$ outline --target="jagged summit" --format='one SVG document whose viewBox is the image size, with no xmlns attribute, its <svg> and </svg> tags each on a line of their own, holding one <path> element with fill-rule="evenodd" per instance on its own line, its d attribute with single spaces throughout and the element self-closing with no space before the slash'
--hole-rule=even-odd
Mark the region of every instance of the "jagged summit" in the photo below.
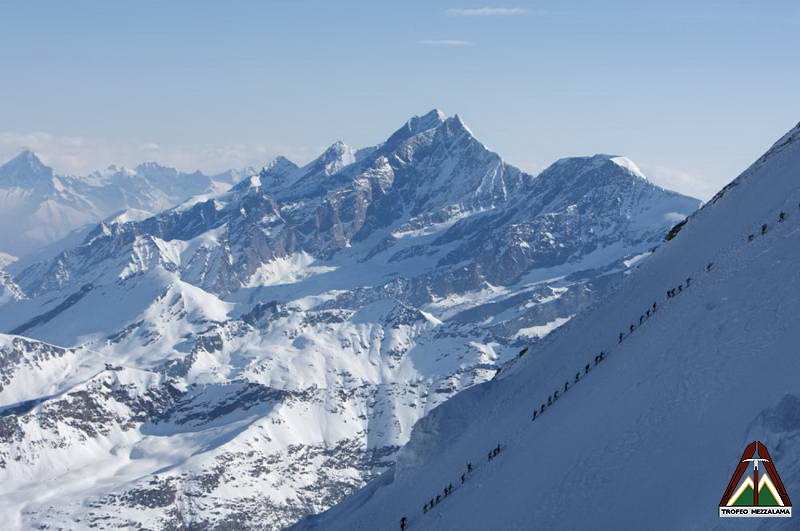
<svg viewBox="0 0 800 531">
<path fill-rule="evenodd" d="M 35 182 L 45 180 L 50 181 L 53 176 L 53 169 L 43 164 L 34 152 L 26 149 L 12 159 L 0 166 L 0 184 L 25 186 Z"/>
<path fill-rule="evenodd" d="M 312 167 L 318 162 L 324 163 L 324 174 L 329 175 L 335 173 L 351 163 L 355 162 L 355 153 L 354 149 L 340 140 L 338 140 L 327 148 L 319 158 L 308 165 Z"/>
<path fill-rule="evenodd" d="M 284 168 L 291 168 L 296 169 L 298 166 L 293 162 L 284 156 L 280 155 L 276 157 L 266 165 L 263 169 L 268 171 L 273 170 Z"/>
<path fill-rule="evenodd" d="M 412 117 L 408 122 L 412 128 L 415 128 L 419 131 L 421 131 L 435 127 L 444 121 L 447 117 L 446 113 L 436 107 L 424 115 Z"/>
<path fill-rule="evenodd" d="M 285 157 L 281 155 L 275 158 L 259 172 L 260 182 L 264 185 L 271 187 L 278 187 L 286 183 L 294 175 L 298 172 L 299 168 L 296 164 Z"/>
<path fill-rule="evenodd" d="M 135 169 L 136 173 L 148 177 L 155 177 L 159 178 L 168 177 L 173 177 L 178 175 L 177 169 L 171 167 L 167 167 L 153 161 L 149 161 L 137 165 Z"/>
<path fill-rule="evenodd" d="M 441 125 L 446 120 L 446 116 L 440 109 L 435 109 L 422 116 L 415 116 L 410 119 L 394 133 L 390 136 L 384 145 L 385 147 L 392 148 L 404 140 L 422 132 L 433 129 Z"/>
</svg>

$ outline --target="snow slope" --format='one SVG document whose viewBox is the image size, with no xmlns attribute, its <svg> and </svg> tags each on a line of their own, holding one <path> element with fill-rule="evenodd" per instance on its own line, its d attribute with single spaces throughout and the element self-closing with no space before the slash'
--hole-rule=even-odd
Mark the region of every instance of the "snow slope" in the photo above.
<svg viewBox="0 0 800 531">
<path fill-rule="evenodd" d="M 738 529 L 773 528 L 796 529 L 798 523 L 784 519 L 718 520 L 716 507 L 744 446 L 756 439 L 768 445 L 790 497 L 800 497 L 800 360 L 798 356 L 800 301 L 800 131 L 799 125 L 692 217 L 673 240 L 662 246 L 610 298 L 571 320 L 491 382 L 471 388 L 443 404 L 416 425 L 394 468 L 326 513 L 302 521 L 296 529 L 397 529 L 401 515 L 409 518 L 409 529 Z M 422 506 L 451 482 L 457 489 L 425 515 Z M 558 399 L 533 422 L 531 414 L 561 389 Z M 656 302 L 657 310 L 639 326 L 639 317 Z M 459 483 L 467 462 L 475 463 L 477 469 Z M 503 449 L 495 459 L 487 460 L 487 453 L 499 443 Z M 667 289 L 682 287 L 676 297 L 666 298 Z M 596 366 L 593 359 L 602 350 L 608 354 Z M 786 222 L 777 222 L 780 211 L 787 214 Z M 625 339 L 619 344 L 618 333 L 625 331 Z M 565 381 L 573 384 L 565 393 Z"/>
</svg>

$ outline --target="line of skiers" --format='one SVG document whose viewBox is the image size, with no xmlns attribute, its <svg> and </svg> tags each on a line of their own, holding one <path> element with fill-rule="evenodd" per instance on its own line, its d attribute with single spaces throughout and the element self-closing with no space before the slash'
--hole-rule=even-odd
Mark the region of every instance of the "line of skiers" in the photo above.
<svg viewBox="0 0 800 531">
<path fill-rule="evenodd" d="M 501 449 L 501 445 L 498 443 L 499 444 L 488 453 L 488 460 L 490 461 L 494 458 L 500 453 Z"/>
<path fill-rule="evenodd" d="M 786 212 L 781 211 L 778 216 L 778 223 L 782 223 L 786 220 L 788 216 Z M 765 235 L 768 231 L 768 224 L 765 223 L 761 225 L 760 230 L 761 235 Z M 747 240 L 748 242 L 752 242 L 756 235 L 752 233 L 748 235 Z M 800 209 L 800 204 L 799 207 Z"/>
<path fill-rule="evenodd" d="M 538 409 L 533 410 L 532 420 L 534 420 L 559 398 L 559 391 L 556 391 L 548 397 L 546 405 L 544 402 Z M 656 301 L 639 318 L 638 326 L 640 326 L 653 314 L 657 311 L 658 306 Z M 680 283 L 677 287 L 667 290 L 666 294 L 668 299 L 673 298 L 684 291 L 684 284 Z M 604 359 L 606 353 L 602 352 L 595 357 L 594 366 Z M 787 218 L 787 214 L 783 211 L 779 213 L 778 222 L 784 222 Z M 711 272 L 714 267 L 714 262 L 708 262 L 705 268 L 706 272 Z M 692 277 L 687 277 L 685 283 L 687 290 L 691 285 L 692 281 Z M 768 230 L 767 224 L 761 225 L 761 233 L 765 235 Z M 620 332 L 618 338 L 618 343 L 621 343 L 625 337 L 625 332 Z M 633 333 L 637 327 L 634 323 L 629 326 L 629 333 Z M 589 371 L 592 365 L 588 364 L 584 367 L 584 377 Z M 575 377 L 574 383 L 577 383 L 581 378 L 581 373 L 579 370 Z M 570 387 L 569 382 L 565 382 L 563 390 L 565 393 Z M 754 235 L 750 234 L 747 241 L 752 241 Z M 800 203 L 798 207 L 800 210 Z"/>
<path fill-rule="evenodd" d="M 426 513 L 431 510 L 444 498 L 450 495 L 455 488 L 451 482 L 443 490 L 443 494 L 436 495 L 435 497 L 432 497 L 430 501 L 424 504 L 423 509 L 423 513 Z M 471 462 L 468 462 L 466 466 L 466 472 L 461 474 L 460 478 L 462 486 L 465 483 L 467 475 L 473 472 L 474 468 Z M 489 452 L 490 460 L 499 453 L 501 449 L 501 445 L 499 443 L 496 448 Z M 401 530 L 404 530 L 403 523 L 404 516 L 401 520 Z"/>
<path fill-rule="evenodd" d="M 629 334 L 633 333 L 636 330 L 637 326 L 641 326 L 650 316 L 656 312 L 658 307 L 655 301 L 639 318 L 638 325 L 632 324 L 629 327 Z M 624 340 L 625 336 L 625 332 L 620 332 L 618 336 L 618 343 L 620 343 Z M 670 293 L 668 290 L 668 298 L 670 297 Z"/>
<path fill-rule="evenodd" d="M 667 291 L 667 298 L 672 298 L 676 296 L 683 291 L 684 287 L 683 283 L 680 283 L 677 288 L 673 288 Z M 691 287 L 692 278 L 687 276 L 686 283 L 686 288 Z"/>
<path fill-rule="evenodd" d="M 547 399 L 547 403 L 542 403 L 539 408 L 534 408 L 531 420 L 534 421 L 549 407 L 553 405 L 560 397 L 561 392 L 567 392 L 571 386 L 569 381 L 565 381 L 563 388 L 563 391 L 557 390 L 552 393 Z M 582 379 L 581 372 L 583 370 L 583 377 L 591 370 L 593 366 L 597 366 L 600 362 L 604 361 L 607 353 L 602 351 L 595 356 L 593 364 L 588 362 L 584 367 L 575 374 L 574 382 L 572 385 L 577 383 Z"/>
<path fill-rule="evenodd" d="M 454 488 L 451 482 L 443 490 L 443 495 L 437 495 L 424 505 L 422 513 L 426 513 L 441 501 L 442 497 L 450 496 Z M 538 409 L 533 409 L 532 422 L 559 398 L 559 391 L 557 390 L 548 397 L 546 404 L 542 403 Z M 653 314 L 657 311 L 658 305 L 654 302 L 639 319 L 639 327 Z M 683 292 L 684 286 L 682 282 L 678 287 L 667 290 L 667 298 L 673 298 Z M 503 448 L 499 444 L 488 453 L 489 462 L 496 457 Z M 465 483 L 467 475 L 474 470 L 472 463 L 467 463 L 467 471 L 460 476 L 461 484 Z M 602 351 L 594 359 L 593 365 L 596 366 L 605 359 L 606 353 Z M 400 520 L 400 531 L 406 531 L 408 524 L 408 519 L 404 515 Z M 587 363 L 582 370 L 584 378 L 592 368 L 592 363 Z M 782 211 L 778 217 L 778 222 L 782 224 L 787 218 L 787 214 Z M 761 224 L 760 232 L 764 236 L 768 231 L 768 224 Z M 580 369 L 575 376 L 573 385 L 578 383 L 582 378 Z M 704 269 L 709 273 L 714 267 L 714 262 L 709 262 Z M 686 277 L 685 288 L 691 287 L 692 277 Z M 525 347 L 518 355 L 521 359 L 527 352 L 529 347 Z M 569 391 L 570 383 L 566 381 L 563 388 L 563 392 Z M 620 332 L 618 343 L 622 342 L 625 336 L 624 332 Z M 748 234 L 747 242 L 753 241 L 755 234 Z M 632 324 L 629 328 L 630 334 L 635 330 L 636 326 Z M 797 208 L 800 209 L 800 203 Z"/>
</svg>

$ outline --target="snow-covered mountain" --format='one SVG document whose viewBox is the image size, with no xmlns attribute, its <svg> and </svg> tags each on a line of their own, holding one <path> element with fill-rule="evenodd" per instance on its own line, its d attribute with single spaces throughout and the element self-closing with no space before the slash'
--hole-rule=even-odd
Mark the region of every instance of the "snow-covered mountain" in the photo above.
<svg viewBox="0 0 800 531">
<path fill-rule="evenodd" d="M 197 194 L 226 189 L 246 175 L 256 174 L 256 170 L 229 171 L 213 177 L 206 176 L 199 172 L 185 174 L 152 162 L 139 165 L 134 169 L 112 166 L 105 170 L 81 177 L 57 175 L 32 152 L 26 150 L 0 167 L 0 250 L 19 256 L 28 254 L 67 235 L 70 231 L 91 223 L 95 223 L 109 215 L 128 208 L 159 212 Z"/>
<path fill-rule="evenodd" d="M 700 210 L 601 303 L 578 316 L 514 363 L 509 363 L 494 381 L 472 387 L 435 409 L 414 427 L 409 443 L 397 454 L 397 464 L 362 490 L 324 514 L 302 522 L 296 529 L 393 529 L 405 515 L 409 529 L 728 529 L 797 529 L 797 524 L 786 518 L 718 520 L 716 508 L 745 445 L 760 440 L 769 448 L 788 493 L 795 499 L 800 491 L 800 400 L 798 393 L 800 328 L 796 320 L 800 309 L 800 179 L 800 124 Z M 488 453 L 499 445 L 501 451 L 492 459 Z M 446 497 L 442 490 L 451 483 L 454 487 Z"/>
<path fill-rule="evenodd" d="M 134 525 L 146 528 L 280 528 L 325 509 L 390 467 L 416 422 L 458 392 L 491 379 L 505 362 L 614 291 L 616 284 L 660 244 L 670 228 L 697 208 L 699 201 L 651 185 L 630 160 L 610 155 L 564 159 L 535 177 L 514 168 L 480 143 L 459 118 L 434 111 L 408 121 L 380 145 L 356 150 L 339 141 L 302 168 L 282 158 L 224 192 L 202 194 L 155 215 L 124 215 L 104 220 L 74 245 L 63 245 L 34 263 L 22 261 L 7 266 L 21 295 L 0 307 L 0 326 L 15 359 L 28 359 L 22 343 L 67 345 L 69 369 L 42 367 L 29 396 L 1 403 L 0 420 L 10 425 L 0 443 L 6 464 L 0 464 L 0 506 L 17 526 L 76 524 L 105 528 Z M 61 487 L 43 490 L 43 482 Z"/>
</svg>

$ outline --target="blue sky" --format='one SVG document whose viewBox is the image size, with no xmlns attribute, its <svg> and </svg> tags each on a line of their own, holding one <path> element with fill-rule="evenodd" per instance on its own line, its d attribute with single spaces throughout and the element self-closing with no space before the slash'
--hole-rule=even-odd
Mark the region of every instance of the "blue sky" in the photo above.
<svg viewBox="0 0 800 531">
<path fill-rule="evenodd" d="M 302 163 L 338 138 L 356 147 L 378 143 L 410 116 L 438 107 L 450 114 L 459 113 L 480 140 L 513 164 L 536 172 L 560 157 L 604 152 L 630 156 L 657 183 L 705 198 L 737 174 L 800 119 L 798 40 L 800 33 L 800 2 L 795 0 L 725 1 L 522 1 L 510 3 L 455 1 L 176 0 L 166 1 L 0 0 L 0 157 L 6 158 L 22 147 L 32 147 L 60 171 L 77 172 L 153 159 L 185 169 L 219 170 L 229 166 L 261 165 L 280 152 Z"/>
</svg>

